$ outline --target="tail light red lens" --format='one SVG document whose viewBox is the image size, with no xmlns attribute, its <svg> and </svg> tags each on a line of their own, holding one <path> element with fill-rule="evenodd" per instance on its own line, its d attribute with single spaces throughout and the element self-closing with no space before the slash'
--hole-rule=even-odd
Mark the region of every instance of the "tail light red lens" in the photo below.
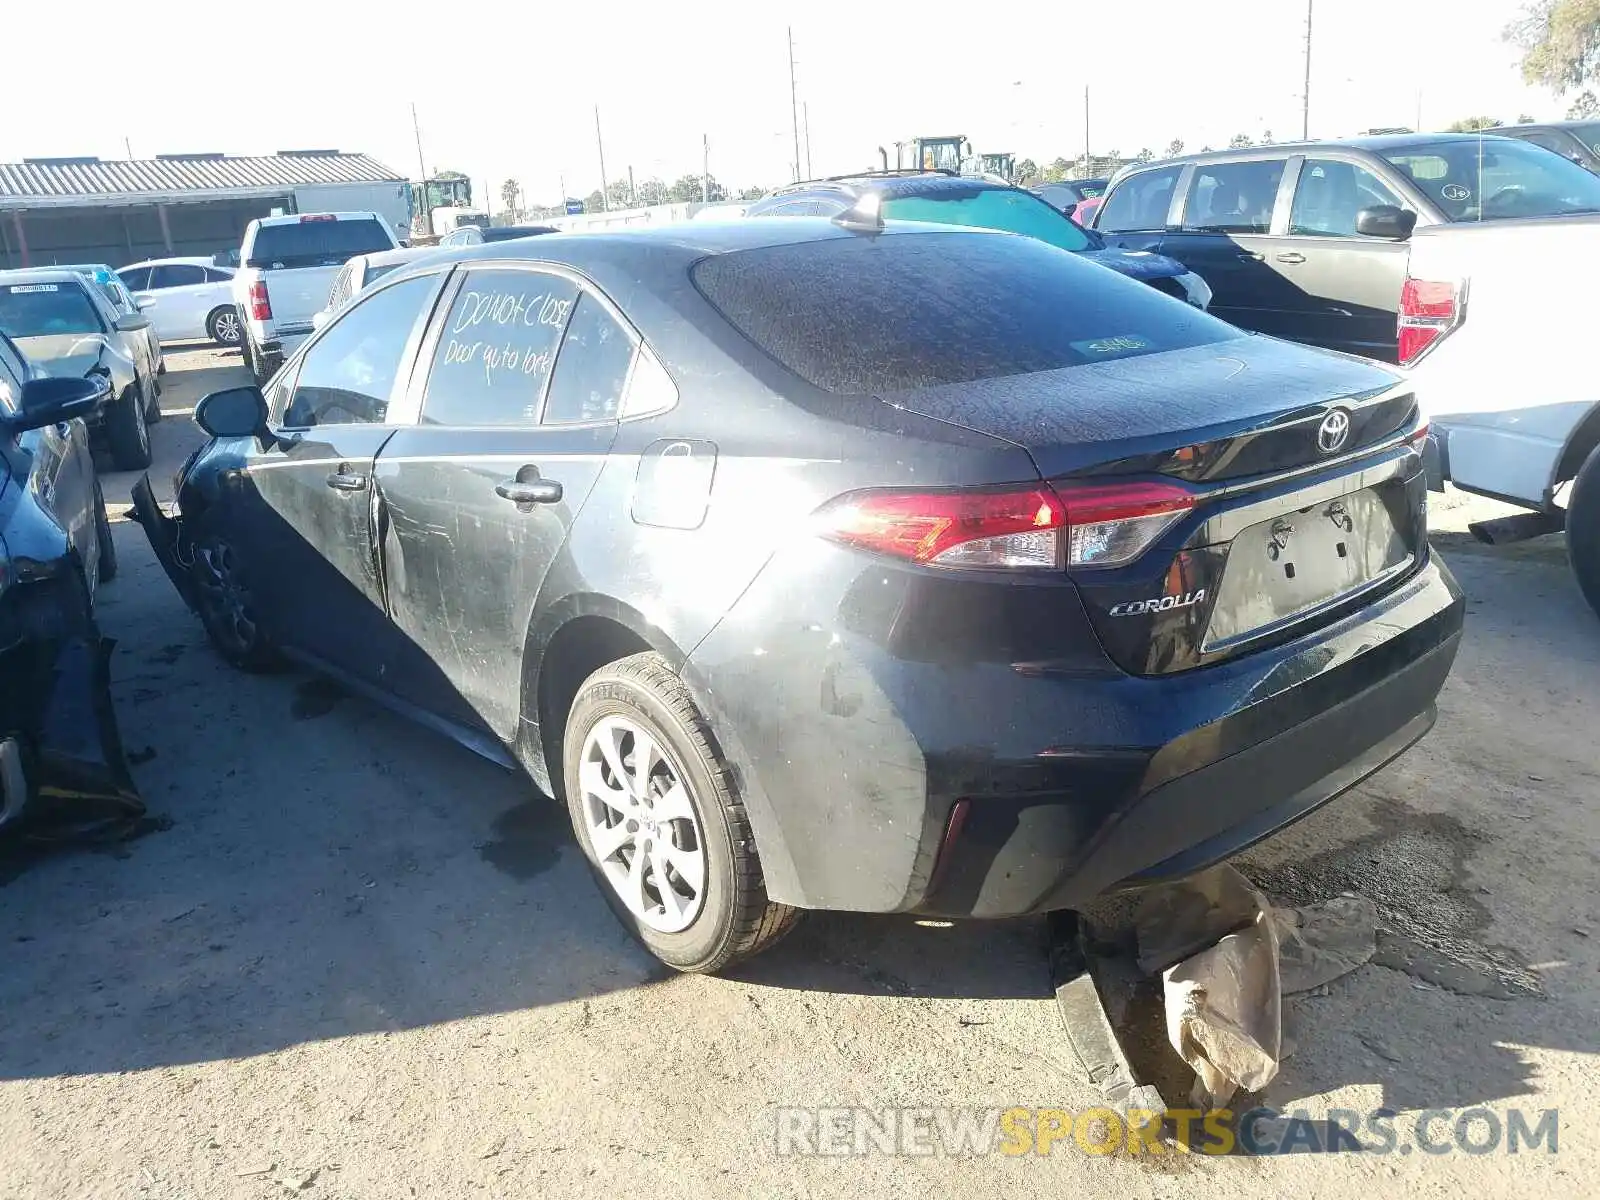
<svg viewBox="0 0 1600 1200">
<path fill-rule="evenodd" d="M 264 321 L 273 319 L 270 299 L 265 281 L 259 280 L 252 283 L 249 290 L 250 314 L 252 320 Z"/>
<path fill-rule="evenodd" d="M 1462 317 L 1461 291 L 1457 284 L 1406 278 L 1402 289 L 1398 321 L 1399 364 L 1408 367 L 1458 325 Z"/>
<path fill-rule="evenodd" d="M 1132 561 L 1195 505 L 1192 495 L 1174 484 L 1138 483 L 1053 488 L 1047 485 L 1000 490 L 928 492 L 868 491 L 846 494 L 823 506 L 815 516 L 817 533 L 838 542 L 915 563 L 963 569 L 1059 569 L 1066 567 L 1113 567 Z"/>
</svg>

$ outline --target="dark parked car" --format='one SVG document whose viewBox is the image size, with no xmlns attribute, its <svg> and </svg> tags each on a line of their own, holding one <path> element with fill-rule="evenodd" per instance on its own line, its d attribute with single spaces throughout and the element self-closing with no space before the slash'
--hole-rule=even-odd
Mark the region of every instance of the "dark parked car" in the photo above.
<svg viewBox="0 0 1600 1200">
<path fill-rule="evenodd" d="M 738 220 L 485 246 L 403 267 L 345 306 L 269 383 L 207 396 L 195 418 L 213 438 L 180 473 L 170 515 L 138 484 L 135 506 L 161 560 L 226 659 L 251 669 L 285 652 L 509 765 L 561 797 L 608 901 L 655 954 L 682 970 L 712 970 L 770 943 L 806 908 L 994 918 L 1078 906 L 1110 888 L 1185 874 L 1234 853 L 1354 785 L 1425 734 L 1458 644 L 1464 600 L 1425 538 L 1422 427 L 1408 388 L 1379 367 L 1243 333 L 1188 306 L 1037 240 L 919 224 Z"/>
<path fill-rule="evenodd" d="M 447 234 L 439 243 L 439 247 L 462 247 L 513 240 L 558 232 L 554 227 L 541 225 L 515 225 L 482 227 L 471 225 L 464 225 Z"/>
<path fill-rule="evenodd" d="M 1212 285 L 1212 313 L 1243 328 L 1391 362 L 1397 357 L 1397 319 L 1412 230 L 1424 226 L 1600 211 L 1600 181 L 1573 164 L 1527 143 L 1499 137 L 1437 134 L 1380 136 L 1325 143 L 1276 145 L 1187 157 L 1128 171 L 1114 179 L 1095 217 L 1095 227 L 1111 244 L 1169 254 L 1190 265 Z"/>
<path fill-rule="evenodd" d="M 50 377 L 29 363 L 12 340 L 0 334 L 0 829 L 11 828 L 24 814 L 34 787 L 40 744 L 51 700 L 66 693 L 55 681 L 68 643 L 93 641 L 93 598 L 99 584 L 116 574 L 115 548 L 83 420 L 110 400 L 110 384 L 102 377 Z M 93 658 L 73 656 L 72 661 L 91 670 Z"/>
<path fill-rule="evenodd" d="M 1560 154 L 1595 174 L 1600 174 L 1600 120 L 1574 120 L 1544 124 L 1530 124 L 1495 128 L 1486 132 L 1520 139 Z"/>
<path fill-rule="evenodd" d="M 940 223 L 1012 233 L 1035 238 L 1089 259 L 1204 309 L 1210 304 L 1212 294 L 1203 277 L 1173 258 L 1147 252 L 1131 253 L 1107 246 L 1098 235 L 1082 228 L 1050 204 L 1029 191 L 1001 183 L 936 171 L 889 171 L 800 183 L 778 190 L 749 206 L 746 217 L 799 216 L 840 216 L 859 206 L 884 219 Z"/>
<path fill-rule="evenodd" d="M 132 340 L 142 340 L 150 322 L 142 313 L 120 314 L 100 287 L 67 268 L 41 268 L 0 272 L 0 332 L 10 337 L 40 372 L 61 378 L 98 378 L 111 384 L 112 400 L 93 409 L 88 419 L 90 434 L 97 446 L 103 445 L 118 470 L 143 469 L 151 460 L 148 425 L 158 416 L 158 380 Z"/>
</svg>

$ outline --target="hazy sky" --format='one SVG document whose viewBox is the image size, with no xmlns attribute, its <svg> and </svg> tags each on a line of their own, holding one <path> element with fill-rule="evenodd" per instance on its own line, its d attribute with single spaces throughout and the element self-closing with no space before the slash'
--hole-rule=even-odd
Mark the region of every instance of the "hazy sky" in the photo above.
<svg viewBox="0 0 1600 1200">
<path fill-rule="evenodd" d="M 177 0 L 60 3 L 14 0 L 8 6 L 0 161 L 84 153 L 115 158 L 177 152 L 262 153 L 291 148 L 362 150 L 413 177 L 419 166 L 409 104 L 417 102 L 427 167 L 466 170 L 498 201 L 499 181 L 513 175 L 533 200 L 585 194 L 599 184 L 593 105 L 600 104 L 607 176 L 672 177 L 700 170 L 702 134 L 709 136 L 712 174 L 732 186 L 787 182 L 794 152 L 785 28 L 792 23 L 800 98 L 809 105 L 811 166 L 816 175 L 872 165 L 876 146 L 919 134 L 966 133 L 980 150 L 1012 150 L 1040 161 L 1083 151 L 1083 88 L 1091 88 L 1090 136 L 1096 152 L 1224 145 L 1235 132 L 1299 136 L 1304 0 L 1126 0 L 1096 5 L 1050 2 L 900 5 L 877 2 L 602 4 L 427 3 L 278 0 L 233 5 Z M 1570 101 L 1524 86 L 1499 32 L 1518 6 L 1514 0 L 1316 0 L 1311 134 L 1325 137 L 1418 120 L 1433 129 L 1466 115 L 1561 117 Z"/>
</svg>

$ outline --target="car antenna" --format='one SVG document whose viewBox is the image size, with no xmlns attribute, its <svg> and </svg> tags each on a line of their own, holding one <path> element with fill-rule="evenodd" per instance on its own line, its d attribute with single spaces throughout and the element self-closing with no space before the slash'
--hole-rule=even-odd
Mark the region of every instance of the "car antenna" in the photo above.
<svg viewBox="0 0 1600 1200">
<path fill-rule="evenodd" d="M 853 232 L 880 233 L 884 231 L 885 226 L 881 211 L 881 199 L 876 193 L 868 193 L 863 195 L 850 207 L 832 218 L 832 222 L 840 227 Z"/>
</svg>

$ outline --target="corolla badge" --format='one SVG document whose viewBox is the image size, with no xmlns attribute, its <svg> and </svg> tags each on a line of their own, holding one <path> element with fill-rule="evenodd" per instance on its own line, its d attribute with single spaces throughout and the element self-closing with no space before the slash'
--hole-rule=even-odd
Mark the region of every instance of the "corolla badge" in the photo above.
<svg viewBox="0 0 1600 1200">
<path fill-rule="evenodd" d="M 1349 413 L 1342 409 L 1336 408 L 1327 413 L 1317 430 L 1317 444 L 1320 451 L 1329 454 L 1336 452 L 1344 446 L 1349 436 L 1351 423 Z"/>
</svg>

